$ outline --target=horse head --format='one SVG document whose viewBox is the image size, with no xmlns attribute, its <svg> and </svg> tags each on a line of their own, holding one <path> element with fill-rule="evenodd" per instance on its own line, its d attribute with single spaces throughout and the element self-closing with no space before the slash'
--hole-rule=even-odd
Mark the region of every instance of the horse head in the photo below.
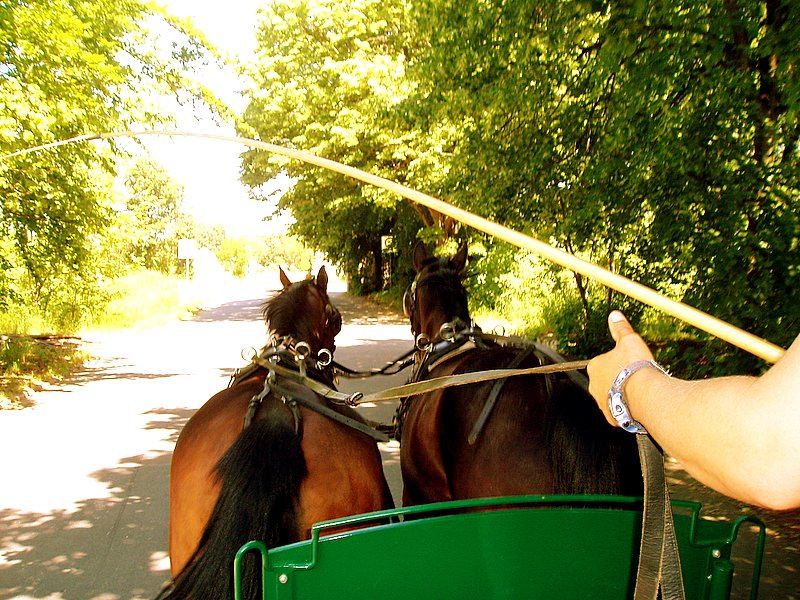
<svg viewBox="0 0 800 600">
<path fill-rule="evenodd" d="M 311 277 L 293 283 L 279 266 L 282 289 L 264 304 L 263 315 L 271 336 L 289 336 L 297 342 L 307 342 L 313 353 L 318 354 L 321 349 L 328 349 L 332 354 L 335 349 L 334 337 L 340 332 L 342 324 L 341 314 L 331 301 L 327 293 L 328 277 L 323 265 L 315 278 Z"/>
<path fill-rule="evenodd" d="M 421 334 L 431 340 L 436 339 L 442 325 L 460 319 L 466 325 L 471 322 L 467 301 L 467 293 L 462 281 L 465 271 L 467 256 L 467 243 L 462 244 L 456 254 L 448 258 L 441 258 L 430 255 L 424 243 L 418 242 L 414 250 L 413 263 L 416 276 L 404 295 L 404 310 L 410 321 L 412 332 L 415 338 Z"/>
</svg>

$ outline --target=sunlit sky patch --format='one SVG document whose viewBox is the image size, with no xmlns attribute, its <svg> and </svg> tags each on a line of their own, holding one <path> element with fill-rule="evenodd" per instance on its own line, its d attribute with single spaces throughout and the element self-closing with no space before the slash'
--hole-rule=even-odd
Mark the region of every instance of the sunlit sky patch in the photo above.
<svg viewBox="0 0 800 600">
<path fill-rule="evenodd" d="M 142 142 L 155 159 L 167 169 L 171 177 L 184 186 L 184 209 L 203 224 L 224 226 L 230 235 L 247 236 L 285 232 L 288 222 L 286 216 L 264 221 L 275 212 L 275 203 L 251 200 L 246 189 L 239 181 L 241 146 L 225 142 L 186 138 L 147 137 Z M 162 4 L 174 15 L 190 18 L 196 27 L 225 55 L 239 61 L 248 61 L 254 52 L 257 7 L 263 4 L 263 0 L 238 0 L 223 5 L 217 2 L 190 0 L 162 0 Z M 240 112 L 244 107 L 244 101 L 240 93 L 246 84 L 231 68 L 224 69 L 210 67 L 201 73 L 202 81 L 235 110 Z M 190 106 L 167 105 L 177 113 L 177 130 L 235 136 L 233 126 L 219 126 L 208 114 L 194 111 Z M 285 187 L 290 183 L 285 179 L 267 187 L 274 188 Z"/>
</svg>

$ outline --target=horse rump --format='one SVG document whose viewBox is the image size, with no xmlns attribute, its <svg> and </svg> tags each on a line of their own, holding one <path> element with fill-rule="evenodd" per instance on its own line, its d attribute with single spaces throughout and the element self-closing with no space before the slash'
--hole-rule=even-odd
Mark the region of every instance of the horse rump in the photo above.
<svg viewBox="0 0 800 600">
<path fill-rule="evenodd" d="M 235 554 L 242 545 L 251 540 L 262 540 L 269 548 L 299 540 L 297 508 L 300 485 L 307 472 L 306 464 L 298 437 L 293 428 L 283 420 L 266 416 L 249 424 L 219 461 L 215 470 L 221 489 L 215 506 L 196 549 L 186 566 L 156 599 L 183 600 L 227 600 L 233 597 L 232 565 Z M 260 599 L 260 572 L 257 559 L 251 554 L 243 558 L 243 599 Z"/>
</svg>

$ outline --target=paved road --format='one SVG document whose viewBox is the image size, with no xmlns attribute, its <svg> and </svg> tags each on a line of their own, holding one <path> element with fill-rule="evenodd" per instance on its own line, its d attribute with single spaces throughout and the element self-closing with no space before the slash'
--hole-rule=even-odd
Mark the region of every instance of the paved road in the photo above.
<svg viewBox="0 0 800 600">
<path fill-rule="evenodd" d="M 34 407 L 18 411 L 0 411 L 0 599 L 101 600 L 153 598 L 168 576 L 167 539 L 168 505 L 167 494 L 170 453 L 182 425 L 208 397 L 226 385 L 232 370 L 242 365 L 241 351 L 264 344 L 265 333 L 259 312 L 262 293 L 242 290 L 235 297 L 197 315 L 195 319 L 145 331 L 131 331 L 94 337 L 88 347 L 98 356 L 69 383 L 36 393 Z M 337 339 L 337 360 L 355 368 L 378 366 L 410 347 L 410 334 L 405 320 L 366 302 L 339 293 L 332 296 L 344 315 L 344 327 Z M 777 514 L 760 512 L 771 528 L 762 598 L 797 598 L 800 587 L 800 513 Z M 679 497 L 702 499 L 714 515 L 731 518 L 743 508 L 703 488 L 672 463 L 670 469 L 672 488 Z M 382 445 L 385 469 L 396 501 L 400 499 L 399 450 L 395 442 Z M 341 384 L 341 389 L 371 391 L 402 383 L 404 375 Z M 362 408 L 368 418 L 388 423 L 393 412 L 393 404 Z M 746 585 L 738 577 L 734 597 L 745 597 Z"/>
<path fill-rule="evenodd" d="M 167 539 L 169 462 L 172 448 L 182 426 L 199 406 L 225 385 L 234 369 L 244 364 L 241 353 L 266 342 L 259 309 L 261 294 L 250 294 L 198 314 L 194 320 L 174 323 L 154 330 L 125 332 L 95 336 L 88 345 L 97 358 L 66 385 L 54 386 L 34 395 L 35 406 L 20 411 L 0 411 L 0 599 L 102 600 L 152 598 L 168 577 Z M 345 325 L 337 340 L 337 360 L 357 368 L 377 366 L 411 346 L 407 324 L 395 315 L 340 293 L 331 295 L 344 314 Z M 395 442 L 382 445 L 393 490 L 399 499 L 399 452 Z M 364 407 L 369 418 L 391 420 L 393 406 Z M 403 382 L 403 375 L 368 383 L 360 382 L 358 389 L 369 390 Z M 352 382 L 344 382 L 343 389 L 355 389 Z"/>
</svg>

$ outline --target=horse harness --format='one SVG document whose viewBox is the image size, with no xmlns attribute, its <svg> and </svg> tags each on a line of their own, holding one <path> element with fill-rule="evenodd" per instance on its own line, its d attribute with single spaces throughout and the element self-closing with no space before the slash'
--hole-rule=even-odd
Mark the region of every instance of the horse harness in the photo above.
<svg viewBox="0 0 800 600">
<path fill-rule="evenodd" d="M 410 381 L 414 383 L 425 379 L 434 368 L 474 349 L 490 350 L 511 347 L 520 349 L 508 363 L 499 368 L 511 370 L 515 369 L 531 356 L 535 356 L 541 366 L 549 362 L 560 363 L 565 361 L 558 354 L 542 345 L 525 340 L 485 333 L 476 324 L 466 325 L 461 319 L 457 318 L 442 325 L 436 338 L 430 342 L 424 334 L 417 334 L 416 339 L 415 367 Z M 469 444 L 474 445 L 479 438 L 495 406 L 501 392 L 508 378 L 496 379 L 488 394 L 483 407 L 468 437 Z M 403 421 L 410 407 L 413 396 L 401 398 L 394 421 L 396 439 L 400 439 Z M 554 373 L 543 373 L 544 380 L 548 395 L 552 393 Z M 585 388 L 588 384 L 579 378 L 583 376 L 572 371 L 565 371 L 568 377 L 579 379 L 578 383 Z M 414 291 L 412 286 L 412 304 L 414 301 Z"/>
<path fill-rule="evenodd" d="M 347 395 L 336 391 L 329 382 L 331 378 L 326 373 L 326 368 L 332 364 L 331 352 L 324 348 L 314 357 L 309 346 L 306 342 L 297 342 L 287 337 L 276 337 L 271 340 L 271 344 L 263 349 L 261 353 L 253 357 L 250 364 L 238 370 L 232 377 L 228 387 L 232 387 L 256 374 L 262 368 L 267 371 L 263 389 L 251 398 L 244 420 L 243 429 L 250 424 L 263 401 L 270 393 L 274 393 L 290 410 L 294 419 L 295 433 L 302 438 L 302 422 L 298 405 L 306 408 L 382 442 L 389 441 L 389 436 L 357 420 L 342 414 L 320 401 L 320 396 L 339 404 L 351 404 L 360 394 Z"/>
<path fill-rule="evenodd" d="M 510 370 L 515 369 L 532 355 L 536 357 L 541 367 L 549 362 L 553 364 L 564 363 L 564 358 L 545 346 L 525 340 L 484 333 L 479 326 L 473 323 L 468 325 L 457 316 L 454 320 L 443 324 L 434 340 L 430 340 L 424 333 L 416 333 L 415 338 L 415 368 L 412 374 L 411 382 L 418 382 L 424 379 L 433 368 L 445 362 L 450 361 L 460 354 L 475 348 L 488 349 L 511 346 L 521 348 L 503 368 Z M 495 406 L 507 378 L 496 379 L 489 393 L 482 409 L 468 437 L 469 444 L 474 445 L 480 436 Z M 403 304 L 406 315 L 414 322 L 413 316 L 417 306 L 417 289 L 421 278 L 418 273 L 404 295 Z M 412 395 L 401 399 L 394 420 L 396 439 L 400 439 L 403 421 L 410 407 Z M 588 378 L 571 369 L 565 369 L 566 375 L 584 389 L 588 389 Z M 553 392 L 553 373 L 543 373 L 548 395 Z"/>
<path fill-rule="evenodd" d="M 341 414 L 320 403 L 318 395 L 336 404 L 355 406 L 364 401 L 380 401 L 392 398 L 401 398 L 395 418 L 395 437 L 399 440 L 402 421 L 414 395 L 450 386 L 492 380 L 496 381 L 470 434 L 470 443 L 478 439 L 507 377 L 498 374 L 496 370 L 437 378 L 451 382 L 420 382 L 434 367 L 476 347 L 501 347 L 497 340 L 503 340 L 515 347 L 514 339 L 484 333 L 477 327 L 455 321 L 444 325 L 436 340 L 423 344 L 418 336 L 415 352 L 415 366 L 411 384 L 365 396 L 361 393 L 343 394 L 308 374 L 308 359 L 317 377 L 326 379 L 323 368 L 330 365 L 329 355 L 320 361 L 320 356 L 312 357 L 309 346 L 302 342 L 293 345 L 291 340 L 276 341 L 253 358 L 251 364 L 235 373 L 229 387 L 251 377 L 262 367 L 268 371 L 262 391 L 251 399 L 245 419 L 245 427 L 251 421 L 264 398 L 272 391 L 291 409 L 294 416 L 296 434 L 301 435 L 299 404 L 353 428 L 379 441 L 389 441 L 388 435 Z M 683 600 L 685 596 L 681 574 L 680 560 L 661 451 L 647 435 L 636 435 L 644 483 L 643 518 L 640 546 L 640 556 L 634 594 L 635 600 L 656 600 L 660 590 L 665 599 Z M 546 385 L 550 386 L 549 376 L 554 373 L 565 374 L 576 383 L 586 388 L 589 380 L 576 370 L 586 363 L 567 363 L 554 350 L 542 345 L 523 341 L 523 349 L 506 368 L 510 375 L 545 374 Z M 526 369 L 514 368 L 532 354 L 536 355 L 542 366 Z M 543 366 L 546 359 L 555 364 Z"/>
</svg>

